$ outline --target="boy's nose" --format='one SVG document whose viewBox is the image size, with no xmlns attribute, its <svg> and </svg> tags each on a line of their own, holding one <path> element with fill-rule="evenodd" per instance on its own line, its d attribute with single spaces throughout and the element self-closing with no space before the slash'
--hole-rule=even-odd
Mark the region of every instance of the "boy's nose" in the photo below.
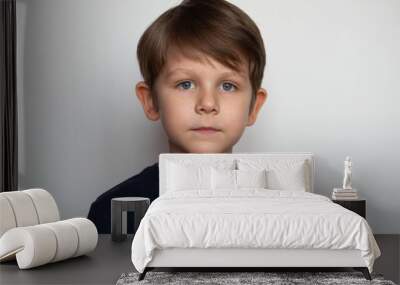
<svg viewBox="0 0 400 285">
<path fill-rule="evenodd" d="M 196 112 L 199 113 L 204 113 L 202 112 L 208 113 L 213 112 L 213 111 L 217 113 L 219 112 L 219 106 L 217 96 L 218 95 L 211 91 L 204 91 L 199 94 L 199 97 L 196 103 Z"/>
</svg>

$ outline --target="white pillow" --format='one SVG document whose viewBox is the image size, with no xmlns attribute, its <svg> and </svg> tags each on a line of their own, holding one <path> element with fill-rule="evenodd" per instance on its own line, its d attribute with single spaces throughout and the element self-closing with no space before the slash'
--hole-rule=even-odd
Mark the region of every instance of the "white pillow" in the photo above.
<svg viewBox="0 0 400 285">
<path fill-rule="evenodd" d="M 237 182 L 237 188 L 267 188 L 267 173 L 266 169 L 261 169 L 263 170 L 236 170 Z"/>
<path fill-rule="evenodd" d="M 213 190 L 224 189 L 236 190 L 236 170 L 228 169 L 217 169 L 213 167 L 211 169 L 211 176 L 212 186 L 211 186 Z"/>
<path fill-rule="evenodd" d="M 261 170 L 240 170 L 220 169 L 212 168 L 211 172 L 212 190 L 237 190 L 241 188 L 267 188 L 267 178 L 265 169 Z"/>
<path fill-rule="evenodd" d="M 273 169 L 268 171 L 267 173 L 268 189 L 275 190 L 283 190 L 302 191 L 306 191 L 306 183 L 303 165 L 299 165 L 295 168 L 281 169 Z"/>
<path fill-rule="evenodd" d="M 307 178 L 309 174 L 307 166 L 307 160 L 291 159 L 238 159 L 237 164 L 239 170 L 258 170 L 267 169 L 267 188 L 274 190 L 283 190 L 306 191 L 311 191 L 310 187 L 310 183 Z"/>
<path fill-rule="evenodd" d="M 166 187 L 167 191 L 180 191 L 198 189 L 211 189 L 211 167 L 207 166 L 182 165 L 177 163 L 169 162 L 167 170 L 167 176 Z"/>
<path fill-rule="evenodd" d="M 212 190 L 211 179 L 211 168 L 220 169 L 235 169 L 236 165 L 236 160 L 220 159 L 215 160 L 203 159 L 180 158 L 166 161 L 166 191 L 170 191 L 199 190 Z"/>
</svg>

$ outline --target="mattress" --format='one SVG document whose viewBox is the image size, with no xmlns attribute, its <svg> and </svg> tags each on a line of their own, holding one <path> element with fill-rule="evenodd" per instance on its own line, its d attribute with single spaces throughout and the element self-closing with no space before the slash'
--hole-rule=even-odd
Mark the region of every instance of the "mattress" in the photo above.
<svg viewBox="0 0 400 285">
<path fill-rule="evenodd" d="M 136 269 L 141 273 L 152 259 L 156 249 L 179 248 L 199 248 L 203 249 L 212 248 L 297 249 L 306 249 L 359 250 L 366 266 L 372 272 L 374 260 L 380 256 L 380 252 L 367 221 L 359 215 L 334 203 L 327 197 L 317 194 L 306 192 L 283 190 L 268 190 L 260 188 L 251 188 L 238 191 L 222 191 L 218 193 L 209 193 L 205 191 L 191 190 L 166 193 L 153 201 L 139 226 L 132 243 L 131 259 Z"/>
</svg>

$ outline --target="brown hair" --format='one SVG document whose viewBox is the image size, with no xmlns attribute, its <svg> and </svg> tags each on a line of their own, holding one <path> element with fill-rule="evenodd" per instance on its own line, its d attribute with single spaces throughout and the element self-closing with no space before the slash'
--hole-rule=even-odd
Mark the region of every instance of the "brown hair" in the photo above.
<svg viewBox="0 0 400 285">
<path fill-rule="evenodd" d="M 137 49 L 137 56 L 143 78 L 152 91 L 152 97 L 158 110 L 157 96 L 154 91 L 154 84 L 166 61 L 168 49 L 172 47 L 176 47 L 187 56 L 194 57 L 190 54 L 190 50 L 204 53 L 224 65 L 239 72 L 239 67 L 243 62 L 243 55 L 249 66 L 249 73 L 252 90 L 252 97 L 250 107 L 250 112 L 254 104 L 256 91 L 261 87 L 266 59 L 264 44 L 259 29 L 249 16 L 236 6 L 224 0 L 183 0 L 180 5 L 171 8 L 159 16 L 146 30 L 140 38 Z"/>
</svg>

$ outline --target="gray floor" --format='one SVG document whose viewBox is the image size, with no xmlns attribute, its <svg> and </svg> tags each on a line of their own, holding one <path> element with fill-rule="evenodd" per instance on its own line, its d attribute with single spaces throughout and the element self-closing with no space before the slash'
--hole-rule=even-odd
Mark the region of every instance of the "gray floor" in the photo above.
<svg viewBox="0 0 400 285">
<path fill-rule="evenodd" d="M 95 284 L 115 284 L 121 274 L 125 272 L 133 272 L 134 268 L 131 262 L 130 255 L 130 249 L 132 236 L 126 241 L 119 243 L 115 243 L 111 241 L 110 235 L 100 235 L 98 245 L 95 251 L 91 253 L 87 256 L 83 256 L 27 270 L 19 270 L 15 261 L 0 264 L 0 284 Z M 400 274 L 400 235 L 375 235 L 376 239 L 382 252 L 382 256 L 375 261 L 374 272 L 380 273 L 384 274 L 385 278 L 393 281 L 399 284 Z"/>
<path fill-rule="evenodd" d="M 397 284 L 400 284 L 400 235 L 374 235 L 381 251 L 381 256 L 375 262 L 374 267 L 374 271 L 381 273 L 385 276 L 385 279 L 391 280 Z"/>
</svg>

